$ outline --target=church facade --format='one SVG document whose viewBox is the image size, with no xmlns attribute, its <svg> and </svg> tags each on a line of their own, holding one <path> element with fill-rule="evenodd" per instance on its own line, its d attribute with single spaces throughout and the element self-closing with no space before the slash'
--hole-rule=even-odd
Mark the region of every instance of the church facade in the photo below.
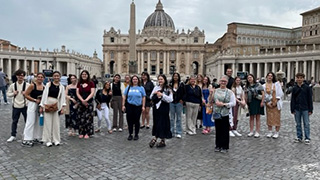
<svg viewBox="0 0 320 180">
<path fill-rule="evenodd" d="M 104 68 L 105 74 L 131 74 L 130 68 L 131 66 L 135 67 L 135 74 L 139 74 L 143 72 L 147 72 L 154 77 L 159 74 L 164 74 L 168 76 L 178 71 L 183 76 L 188 76 L 192 74 L 205 73 L 205 32 L 196 27 L 192 30 L 186 30 L 182 29 L 181 31 L 175 29 L 174 21 L 164 10 L 163 4 L 159 1 L 154 12 L 150 16 L 146 18 L 143 29 L 139 30 L 137 34 L 122 34 L 120 30 L 116 31 L 112 26 L 109 31 L 105 30 L 103 36 L 103 52 Z M 135 12 L 133 13 L 134 2 L 131 3 L 130 28 L 135 27 L 132 23 L 135 23 Z M 130 36 L 133 37 L 135 47 L 130 47 Z M 130 50 L 134 51 L 135 55 L 130 55 Z"/>
</svg>

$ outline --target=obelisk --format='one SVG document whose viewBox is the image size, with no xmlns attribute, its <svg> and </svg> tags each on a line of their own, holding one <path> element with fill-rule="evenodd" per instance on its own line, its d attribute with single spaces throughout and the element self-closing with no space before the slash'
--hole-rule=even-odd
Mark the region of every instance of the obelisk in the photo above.
<svg viewBox="0 0 320 180">
<path fill-rule="evenodd" d="M 134 0 L 132 0 L 132 2 L 130 8 L 130 21 L 129 38 L 129 42 L 130 40 L 129 47 L 129 73 L 131 74 L 135 74 L 139 72 L 137 72 L 136 51 L 136 24 L 135 11 L 135 7 Z"/>
</svg>

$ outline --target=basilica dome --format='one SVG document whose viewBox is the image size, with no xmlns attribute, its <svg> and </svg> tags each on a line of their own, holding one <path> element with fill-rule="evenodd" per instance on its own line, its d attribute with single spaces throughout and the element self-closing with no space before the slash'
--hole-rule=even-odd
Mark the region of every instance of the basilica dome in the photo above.
<svg viewBox="0 0 320 180">
<path fill-rule="evenodd" d="M 144 24 L 144 29 L 153 28 L 160 28 L 169 29 L 174 31 L 175 29 L 174 23 L 172 19 L 168 14 L 164 12 L 163 7 L 163 6 L 160 0 L 159 1 L 157 5 L 156 4 L 156 9 L 146 20 Z"/>
</svg>

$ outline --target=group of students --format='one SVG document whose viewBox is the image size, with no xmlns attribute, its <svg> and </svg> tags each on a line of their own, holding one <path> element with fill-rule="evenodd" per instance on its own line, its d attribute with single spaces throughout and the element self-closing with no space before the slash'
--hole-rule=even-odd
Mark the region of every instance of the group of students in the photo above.
<svg viewBox="0 0 320 180">
<path fill-rule="evenodd" d="M 131 76 L 127 75 L 123 84 L 121 80 L 121 76 L 117 74 L 113 77 L 113 82 L 105 82 L 102 89 L 96 91 L 96 85 L 90 78 L 89 72 L 83 69 L 78 80 L 75 74 L 70 76 L 70 84 L 65 87 L 60 83 L 61 74 L 57 71 L 53 72 L 53 80 L 45 85 L 42 83 L 45 77 L 44 73 L 38 73 L 35 81 L 29 84 L 24 81 L 25 72 L 21 70 L 16 71 L 17 82 L 10 85 L 7 95 L 13 97 L 12 124 L 11 136 L 6 142 L 13 142 L 16 138 L 16 128 L 21 113 L 24 117 L 26 122 L 22 145 L 31 147 L 36 143 L 44 142 L 46 146 L 60 145 L 60 115 L 66 113 L 66 126 L 69 130 L 68 135 L 86 139 L 90 138 L 93 134 L 101 131 L 101 123 L 104 116 L 109 134 L 115 131 L 123 132 L 123 114 L 126 113 L 129 135 L 127 140 L 139 140 L 139 130 L 143 128 L 150 128 L 150 108 L 153 108 L 153 115 L 152 138 L 149 144 L 151 148 L 155 146 L 160 147 L 166 146 L 165 140 L 174 137 L 181 138 L 183 133 L 182 122 L 182 113 L 185 107 L 186 119 L 185 133 L 189 135 L 196 135 L 197 122 L 199 118 L 203 127 L 202 134 L 209 134 L 215 125 L 216 145 L 215 151 L 228 153 L 230 136 L 242 136 L 237 130 L 239 118 L 247 108 L 250 118 L 250 132 L 247 137 L 260 137 L 260 115 L 264 115 L 264 106 L 266 106 L 268 132 L 266 137 L 279 138 L 281 108 L 283 92 L 281 86 L 274 73 L 270 72 L 266 75 L 267 82 L 263 85 L 259 84 L 252 74 L 248 75 L 244 87 L 239 77 L 232 78 L 232 69 L 227 69 L 226 74 L 219 79 L 219 86 L 212 86 L 209 77 L 200 75 L 190 77 L 186 83 L 181 82 L 180 73 L 173 73 L 170 83 L 164 74 L 157 77 L 158 82 L 156 86 L 151 82 L 149 74 L 144 71 L 141 75 L 141 79 L 136 75 Z M 304 74 L 297 73 L 297 84 L 292 90 L 291 111 L 295 116 L 297 127 L 297 137 L 296 142 L 302 142 L 301 117 L 304 117 L 305 141 L 306 145 L 310 143 L 310 134 L 308 116 L 312 114 L 312 92 L 308 86 L 303 85 Z M 94 132 L 94 111 L 98 118 L 98 126 Z M 110 106 L 113 110 L 113 124 L 109 119 Z M 41 127 L 41 117 L 43 117 L 43 131 Z M 272 133 L 272 127 L 275 127 L 275 133 Z M 256 128 L 254 133 L 254 123 Z M 142 120 L 140 125 L 141 116 Z"/>
</svg>

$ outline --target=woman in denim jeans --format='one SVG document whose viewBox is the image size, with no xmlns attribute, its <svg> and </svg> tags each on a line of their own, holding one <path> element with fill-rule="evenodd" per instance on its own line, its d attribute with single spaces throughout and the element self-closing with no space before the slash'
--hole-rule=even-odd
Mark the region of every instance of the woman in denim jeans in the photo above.
<svg viewBox="0 0 320 180">
<path fill-rule="evenodd" d="M 178 73 L 174 73 L 172 76 L 172 81 L 171 79 L 170 87 L 173 93 L 173 101 L 174 102 L 170 103 L 170 122 L 172 135 L 178 137 L 176 138 L 181 138 L 182 133 L 182 129 L 181 116 L 183 108 L 183 98 L 185 94 L 185 87 L 183 82 L 181 82 L 180 74 Z"/>
</svg>

